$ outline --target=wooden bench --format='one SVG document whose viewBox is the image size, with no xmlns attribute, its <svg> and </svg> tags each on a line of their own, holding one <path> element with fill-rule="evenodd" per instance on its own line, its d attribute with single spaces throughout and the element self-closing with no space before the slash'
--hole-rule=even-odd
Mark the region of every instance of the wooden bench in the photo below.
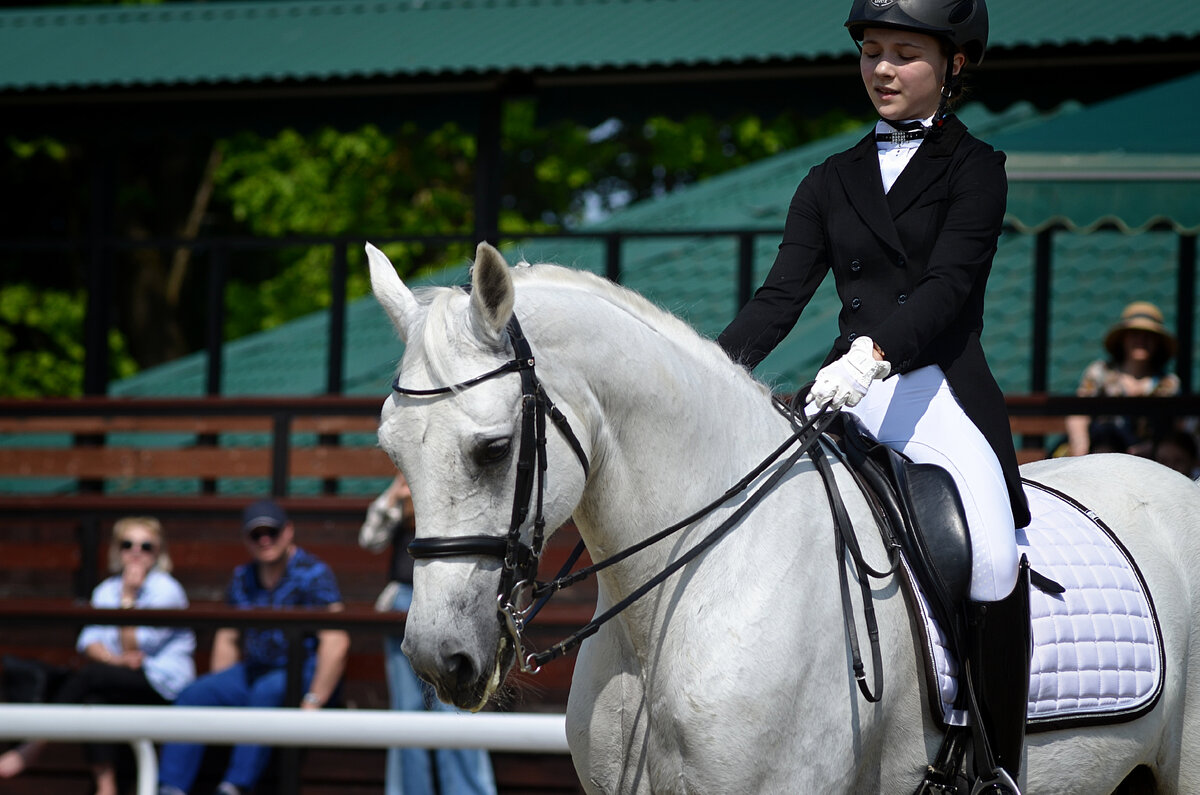
<svg viewBox="0 0 1200 795">
<path fill-rule="evenodd" d="M 0 401 L 0 479 L 70 479 L 102 484 L 105 493 L 132 491 L 144 482 L 173 478 L 203 481 L 256 478 L 271 484 L 274 495 L 288 494 L 290 478 L 305 478 L 327 481 L 325 492 L 337 492 L 337 483 L 350 478 L 390 478 L 396 470 L 375 442 L 380 400 L 373 398 L 285 398 L 106 399 L 86 398 L 76 400 Z"/>
<path fill-rule="evenodd" d="M 1066 418 L 1073 415 L 1096 416 L 1130 416 L 1148 418 L 1152 427 L 1163 430 L 1186 417 L 1200 417 L 1200 395 L 1182 395 L 1171 397 L 1080 397 L 1069 395 L 1028 394 L 1005 396 L 1012 432 L 1017 440 L 1017 453 L 1020 464 L 1049 457 L 1054 451 L 1049 447 L 1066 438 Z"/>
<path fill-rule="evenodd" d="M 1054 440 L 1066 436 L 1066 416 L 1033 416 L 1010 416 L 1011 432 L 1020 439 L 1016 447 L 1018 465 L 1046 458 L 1053 452 L 1048 446 Z"/>
</svg>

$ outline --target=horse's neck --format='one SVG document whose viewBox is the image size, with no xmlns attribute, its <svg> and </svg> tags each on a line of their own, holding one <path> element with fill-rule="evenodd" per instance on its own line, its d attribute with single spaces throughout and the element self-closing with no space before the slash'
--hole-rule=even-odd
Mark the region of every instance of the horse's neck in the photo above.
<svg viewBox="0 0 1200 795">
<path fill-rule="evenodd" d="M 593 471 L 574 516 L 594 559 L 601 559 L 696 511 L 726 491 L 788 437 L 789 429 L 762 389 L 712 344 L 665 333 L 621 315 L 620 311 L 601 308 L 597 327 L 611 330 L 608 334 L 556 335 L 555 352 L 542 355 L 544 362 L 563 360 L 575 362 L 570 373 L 554 372 L 555 383 L 549 384 L 579 417 L 590 440 Z M 622 570 L 636 583 L 647 570 L 661 570 L 663 559 L 676 544 L 667 542 L 640 555 Z"/>
<path fill-rule="evenodd" d="M 690 513 L 729 488 L 787 437 L 787 426 L 758 386 L 728 363 L 714 358 L 684 359 L 669 341 L 649 335 L 624 348 L 588 357 L 594 368 L 588 380 L 596 391 L 598 414 L 591 419 L 597 469 L 575 518 L 594 519 L 596 525 L 611 528 L 664 526 Z"/>
</svg>

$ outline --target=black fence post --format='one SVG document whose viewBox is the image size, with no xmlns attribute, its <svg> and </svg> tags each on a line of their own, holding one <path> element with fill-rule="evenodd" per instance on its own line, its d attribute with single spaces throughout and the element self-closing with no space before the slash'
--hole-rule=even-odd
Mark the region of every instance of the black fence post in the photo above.
<svg viewBox="0 0 1200 795">
<path fill-rule="evenodd" d="M 605 273 L 607 278 L 614 283 L 621 283 L 622 275 L 621 249 L 622 243 L 622 236 L 618 233 L 607 233 L 605 237 Z"/>
<path fill-rule="evenodd" d="M 228 247 L 219 243 L 211 248 L 207 298 L 206 350 L 207 356 L 206 383 L 206 394 L 210 396 L 220 396 L 222 389 L 222 376 L 225 306 L 224 295 L 228 262 Z"/>
<path fill-rule="evenodd" d="M 1033 393 L 1045 392 L 1048 384 L 1048 361 L 1050 333 L 1051 274 L 1054 229 L 1050 227 L 1037 233 L 1035 241 L 1033 301 L 1033 337 L 1032 342 L 1030 388 Z"/>
<path fill-rule="evenodd" d="M 77 537 L 80 553 L 79 569 L 75 572 L 74 593 L 75 598 L 82 601 L 87 601 L 98 583 L 97 576 L 99 565 L 99 521 L 95 514 L 82 516 L 77 527 Z"/>
<path fill-rule="evenodd" d="M 272 472 L 271 495 L 276 498 L 286 496 L 288 492 L 289 462 L 290 448 L 291 415 L 286 413 L 278 413 L 273 417 L 272 456 Z"/>
<path fill-rule="evenodd" d="M 109 372 L 110 286 L 113 282 L 113 253 L 108 240 L 112 230 L 112 210 L 116 188 L 116 156 L 109 146 L 102 144 L 91 169 L 91 201 L 89 231 L 89 256 L 86 277 L 85 341 L 83 382 L 82 390 L 85 395 L 106 395 Z"/>
<path fill-rule="evenodd" d="M 738 306 L 738 311 L 748 303 L 752 296 L 754 287 L 754 262 L 755 234 L 748 232 L 743 232 L 738 235 L 739 248 L 737 284 Z"/>
<path fill-rule="evenodd" d="M 1197 251 L 1197 236 L 1193 234 L 1179 234 L 1179 245 L 1176 302 L 1177 306 L 1176 329 L 1177 333 L 1176 370 L 1181 382 L 1181 393 L 1191 395 L 1193 388 L 1195 313 L 1194 300 L 1196 285 Z"/>
<path fill-rule="evenodd" d="M 485 240 L 494 245 L 499 245 L 501 126 L 502 101 L 493 91 L 479 98 L 479 112 L 476 130 L 475 195 L 474 245 Z"/>
<path fill-rule="evenodd" d="M 302 695 L 301 691 L 302 687 L 303 666 L 306 656 L 303 631 L 294 627 L 289 627 L 283 631 L 287 639 L 288 652 L 284 706 L 294 708 L 300 706 Z M 300 791 L 300 781 L 301 747 L 288 745 L 279 748 L 279 795 L 297 795 Z"/>
<path fill-rule="evenodd" d="M 327 371 L 327 393 L 331 395 L 341 394 L 343 387 L 343 380 L 348 267 L 347 262 L 347 241 L 340 239 L 332 244 L 331 295 L 328 334 Z"/>
</svg>

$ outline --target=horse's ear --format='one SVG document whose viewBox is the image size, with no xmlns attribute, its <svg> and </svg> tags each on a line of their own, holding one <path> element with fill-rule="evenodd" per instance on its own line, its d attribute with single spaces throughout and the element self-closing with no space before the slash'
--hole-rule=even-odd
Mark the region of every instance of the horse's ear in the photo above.
<svg viewBox="0 0 1200 795">
<path fill-rule="evenodd" d="M 415 328 L 421 313 L 421 308 L 412 293 L 399 278 L 394 266 L 385 254 L 370 243 L 366 243 L 365 248 L 369 262 L 372 289 L 376 298 L 399 333 L 401 339 L 407 342 L 410 330 Z"/>
<path fill-rule="evenodd" d="M 486 333 L 498 342 L 505 327 L 513 313 L 514 301 L 514 290 L 508 264 L 499 251 L 485 241 L 478 244 L 472 275 L 471 310 L 477 328 Z"/>
</svg>

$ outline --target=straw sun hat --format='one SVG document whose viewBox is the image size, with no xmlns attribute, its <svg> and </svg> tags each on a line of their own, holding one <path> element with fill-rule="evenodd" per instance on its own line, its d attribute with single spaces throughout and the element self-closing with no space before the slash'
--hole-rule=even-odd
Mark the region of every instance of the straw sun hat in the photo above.
<svg viewBox="0 0 1200 795">
<path fill-rule="evenodd" d="M 1176 347 L 1176 339 L 1163 323 L 1163 315 L 1159 308 L 1150 302 L 1137 301 L 1128 304 L 1122 312 L 1121 319 L 1110 328 L 1105 337 L 1104 346 L 1114 360 L 1120 360 L 1123 354 L 1122 341 L 1127 332 L 1133 330 L 1143 330 L 1155 334 L 1160 340 L 1163 363 L 1173 355 Z"/>
</svg>

